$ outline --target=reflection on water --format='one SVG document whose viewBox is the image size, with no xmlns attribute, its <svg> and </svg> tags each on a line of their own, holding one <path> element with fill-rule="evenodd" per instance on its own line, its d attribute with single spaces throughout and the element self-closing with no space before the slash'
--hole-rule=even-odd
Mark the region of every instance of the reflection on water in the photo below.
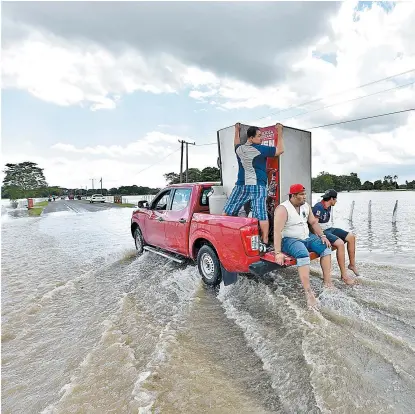
<svg viewBox="0 0 415 414">
<path fill-rule="evenodd" d="M 371 221 L 368 221 L 368 229 L 367 233 L 368 247 L 369 251 L 372 251 L 374 246 L 374 235 L 372 227 L 372 225 Z"/>
<path fill-rule="evenodd" d="M 392 241 L 395 245 L 395 251 L 400 250 L 399 247 L 399 238 L 398 240 L 399 233 L 397 223 L 392 223 L 391 228 L 392 226 Z"/>
</svg>

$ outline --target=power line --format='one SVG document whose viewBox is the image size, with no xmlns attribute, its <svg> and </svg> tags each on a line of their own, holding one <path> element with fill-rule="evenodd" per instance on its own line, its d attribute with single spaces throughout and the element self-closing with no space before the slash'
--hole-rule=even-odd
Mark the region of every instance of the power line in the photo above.
<svg viewBox="0 0 415 414">
<path fill-rule="evenodd" d="M 344 101 L 339 102 L 316 109 L 304 112 L 300 114 L 284 118 L 281 119 L 281 121 L 288 119 L 292 119 L 300 117 L 307 114 L 319 111 L 338 105 L 354 101 L 386 92 L 409 86 L 414 84 L 415 82 L 415 81 L 409 83 L 401 85 L 391 88 L 369 94 Z"/>
<path fill-rule="evenodd" d="M 269 116 L 284 112 L 293 109 L 313 103 L 321 101 L 331 96 L 335 96 L 344 93 L 374 84 L 399 76 L 415 71 L 415 68 L 409 70 L 374 81 L 346 90 L 328 95 L 324 97 L 309 101 L 299 105 L 289 107 L 289 108 L 272 113 L 264 117 L 258 118 L 258 120 L 263 119 Z M 316 109 L 304 112 L 300 114 L 291 116 L 290 117 L 282 118 L 281 121 L 288 119 L 294 119 L 302 116 L 307 114 L 319 111 L 338 105 L 354 101 L 386 92 L 406 87 L 414 84 L 415 81 L 387 89 L 362 96 L 343 101 Z M 205 146 L 216 145 L 218 142 L 210 142 L 212 143 L 200 144 L 196 144 L 196 146 Z M 389 114 L 382 115 L 374 116 L 373 118 L 380 116 L 385 116 Z M 345 122 L 353 122 L 358 120 L 351 120 Z"/>
<path fill-rule="evenodd" d="M 160 163 L 176 152 L 180 150 L 180 148 L 177 148 L 176 150 L 168 154 L 163 158 L 155 163 L 154 163 L 147 167 L 137 172 L 137 174 L 138 174 L 156 165 Z"/>
<path fill-rule="evenodd" d="M 316 129 L 331 126 L 338 125 L 346 123 L 355 122 L 363 120 L 381 117 L 391 115 L 408 112 L 413 111 L 415 110 L 415 108 L 411 108 L 400 111 L 392 112 L 388 113 L 375 115 L 362 118 L 355 119 L 338 122 L 334 123 L 326 124 L 318 126 L 305 128 L 307 130 Z M 214 142 L 206 144 L 202 144 L 199 146 L 204 145 L 212 145 L 217 144 L 217 142 Z"/>
<path fill-rule="evenodd" d="M 328 124 L 318 126 L 309 128 L 305 128 L 308 129 L 316 129 L 331 126 L 342 124 L 364 120 L 369 119 L 381 117 L 391 115 L 407 112 L 414 111 L 415 109 L 415 108 L 412 108 L 408 109 L 399 111 L 382 114 L 356 119 L 355 119 L 344 121 Z"/>
<path fill-rule="evenodd" d="M 296 105 L 290 107 L 285 109 L 274 112 L 262 117 L 256 119 L 260 120 L 268 117 L 274 115 L 291 110 L 297 108 L 308 105 L 312 103 L 320 102 L 328 97 L 334 96 L 358 89 L 378 83 L 387 80 L 415 71 L 415 68 L 414 68 L 407 71 L 396 74 L 380 79 L 364 84 L 345 90 L 331 94 L 327 95 L 324 97 L 319 98 Z"/>
</svg>

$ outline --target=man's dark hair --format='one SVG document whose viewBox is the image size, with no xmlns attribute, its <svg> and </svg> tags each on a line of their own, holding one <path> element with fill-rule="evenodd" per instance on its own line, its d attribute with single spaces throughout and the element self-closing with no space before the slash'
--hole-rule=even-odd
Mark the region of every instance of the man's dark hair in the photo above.
<svg viewBox="0 0 415 414">
<path fill-rule="evenodd" d="M 329 189 L 327 190 L 326 190 L 322 197 L 322 198 L 324 201 L 328 201 L 332 199 L 333 198 L 337 198 L 337 192 L 333 189 Z"/>
<path fill-rule="evenodd" d="M 260 130 L 260 128 L 255 126 L 250 126 L 247 131 L 247 137 L 249 138 L 253 138 L 255 137 L 258 130 Z"/>
</svg>

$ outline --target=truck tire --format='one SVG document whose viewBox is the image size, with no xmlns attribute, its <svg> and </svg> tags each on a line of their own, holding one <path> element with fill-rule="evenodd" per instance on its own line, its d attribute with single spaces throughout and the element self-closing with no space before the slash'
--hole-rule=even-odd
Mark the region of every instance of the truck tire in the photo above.
<svg viewBox="0 0 415 414">
<path fill-rule="evenodd" d="M 137 227 L 134 232 L 134 236 L 135 246 L 137 251 L 137 255 L 141 255 L 143 253 L 145 244 L 141 231 L 139 227 Z"/>
<path fill-rule="evenodd" d="M 221 269 L 220 262 L 214 249 L 208 245 L 203 245 L 198 252 L 197 257 L 197 262 L 199 271 L 205 284 L 212 286 L 219 285 L 222 279 Z"/>
</svg>

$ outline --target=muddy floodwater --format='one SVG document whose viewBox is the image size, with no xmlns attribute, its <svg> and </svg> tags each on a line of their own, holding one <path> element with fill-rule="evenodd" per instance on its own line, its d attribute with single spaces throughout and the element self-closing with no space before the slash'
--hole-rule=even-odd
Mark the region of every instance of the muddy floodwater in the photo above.
<svg viewBox="0 0 415 414">
<path fill-rule="evenodd" d="M 236 285 L 214 289 L 204 287 L 194 265 L 179 265 L 149 253 L 137 258 L 129 228 L 132 208 L 91 207 L 76 201 L 57 201 L 54 210 L 34 219 L 2 207 L 2 332 L 2 412 L 19 414 L 40 413 L 363 413 L 415 413 L 415 192 L 379 193 L 340 194 L 334 215 L 336 225 L 355 231 L 358 243 L 357 262 L 361 272 L 360 287 L 350 288 L 341 283 L 333 253 L 333 276 L 337 290 L 324 292 L 318 263 L 313 263 L 312 284 L 321 301 L 321 313 L 307 311 L 296 269 L 281 271 L 262 280 L 241 276 Z M 399 198 L 397 224 L 391 224 L 393 207 Z M 355 200 L 353 222 L 348 221 L 350 205 Z M 372 199 L 372 220 L 368 221 L 368 202 Z"/>
</svg>

